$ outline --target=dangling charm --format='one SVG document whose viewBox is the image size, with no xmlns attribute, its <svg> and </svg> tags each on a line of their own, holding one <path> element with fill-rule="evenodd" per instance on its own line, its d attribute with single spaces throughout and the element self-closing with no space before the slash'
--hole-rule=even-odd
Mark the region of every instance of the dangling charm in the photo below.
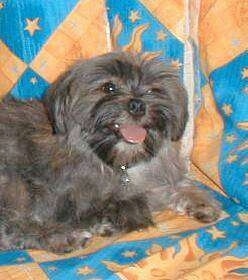
<svg viewBox="0 0 248 280">
<path fill-rule="evenodd" d="M 121 178 L 120 176 L 121 185 L 125 187 L 130 183 L 130 179 L 127 173 L 127 167 L 124 165 L 123 165 L 120 167 L 121 171 Z"/>
</svg>

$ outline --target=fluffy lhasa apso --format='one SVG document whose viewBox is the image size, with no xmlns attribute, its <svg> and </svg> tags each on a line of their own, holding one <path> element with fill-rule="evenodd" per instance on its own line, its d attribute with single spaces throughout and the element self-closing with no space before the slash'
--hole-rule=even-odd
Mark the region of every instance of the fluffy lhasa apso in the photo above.
<svg viewBox="0 0 248 280">
<path fill-rule="evenodd" d="M 199 189 L 187 177 L 184 162 L 179 153 L 179 141 L 184 131 L 188 116 L 186 91 L 180 83 L 177 74 L 158 59 L 145 59 L 142 55 L 122 52 L 114 52 L 76 63 L 53 83 L 43 101 L 18 101 L 7 97 L 0 105 L 0 250 L 10 249 L 39 248 L 59 252 L 66 252 L 81 248 L 92 234 L 108 235 L 140 229 L 153 225 L 152 212 L 168 208 L 193 217 L 202 222 L 213 222 L 219 217 L 220 205 L 204 191 Z"/>
</svg>

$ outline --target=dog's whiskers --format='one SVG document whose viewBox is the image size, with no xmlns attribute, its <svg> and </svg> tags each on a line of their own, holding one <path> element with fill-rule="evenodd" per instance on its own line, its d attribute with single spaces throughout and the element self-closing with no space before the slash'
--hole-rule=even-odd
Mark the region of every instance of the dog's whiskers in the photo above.
<svg viewBox="0 0 248 280">
<path fill-rule="evenodd" d="M 113 113 L 109 112 L 102 114 L 98 116 L 97 117 L 95 121 L 95 125 L 94 125 L 97 129 L 100 126 L 102 126 L 107 123 L 109 123 L 112 121 L 110 120 L 115 120 L 115 116 L 113 116 Z"/>
<path fill-rule="evenodd" d="M 99 143 L 98 141 L 98 143 L 93 145 L 92 150 L 93 151 L 95 152 L 97 150 L 102 146 L 108 142 L 109 142 L 109 139 L 107 138 L 102 139 Z"/>
</svg>

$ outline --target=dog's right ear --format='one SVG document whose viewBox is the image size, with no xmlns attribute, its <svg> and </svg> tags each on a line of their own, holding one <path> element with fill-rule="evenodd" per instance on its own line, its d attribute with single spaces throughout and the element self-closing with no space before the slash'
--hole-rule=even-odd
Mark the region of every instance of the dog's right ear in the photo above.
<svg viewBox="0 0 248 280">
<path fill-rule="evenodd" d="M 49 118 L 53 127 L 54 133 L 58 133 L 65 134 L 67 130 L 68 123 L 70 119 L 70 114 L 71 94 L 70 96 L 72 77 L 70 71 L 68 71 L 63 74 L 53 83 L 48 90 L 44 99 L 44 103 L 48 111 Z"/>
</svg>

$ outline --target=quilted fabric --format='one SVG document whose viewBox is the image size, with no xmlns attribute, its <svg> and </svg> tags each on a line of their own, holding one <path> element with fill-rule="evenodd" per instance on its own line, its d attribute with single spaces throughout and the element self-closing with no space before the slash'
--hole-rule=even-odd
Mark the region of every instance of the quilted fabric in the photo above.
<svg viewBox="0 0 248 280">
<path fill-rule="evenodd" d="M 224 189 L 228 195 L 238 203 L 248 207 L 247 177 L 248 149 L 247 135 L 248 125 L 247 119 L 248 115 L 247 87 L 248 69 L 247 36 L 248 28 L 247 24 L 248 6 L 248 1 L 241 1 L 231 0 L 229 1 L 202 1 L 201 9 L 199 17 L 199 44 L 201 59 L 201 69 L 205 76 L 202 82 L 202 93 L 201 97 L 197 96 L 195 102 L 200 103 L 201 107 L 196 118 L 194 149 L 192 159 L 194 164 L 203 172 L 217 185 Z"/>
<path fill-rule="evenodd" d="M 170 279 L 200 280 L 225 279 L 248 279 L 248 214 L 247 210 L 248 198 L 248 144 L 247 140 L 248 94 L 248 71 L 247 34 L 248 2 L 236 0 L 189 0 L 65 0 L 49 1 L 41 0 L 0 0 L 0 97 L 10 94 L 21 99 L 42 98 L 46 89 L 56 78 L 63 71 L 78 58 L 86 58 L 110 51 L 114 48 L 148 52 L 150 56 L 160 54 L 165 62 L 177 68 L 189 94 L 191 118 L 183 142 L 183 152 L 187 154 L 193 145 L 191 164 L 192 175 L 200 182 L 199 187 L 210 186 L 214 191 L 209 190 L 221 203 L 223 207 L 222 217 L 217 223 L 204 226 L 186 217 L 178 216 L 170 212 L 159 213 L 155 218 L 158 223 L 158 227 L 122 236 L 107 238 L 94 237 L 85 249 L 70 254 L 58 256 L 44 251 L 29 250 L 0 252 L 0 279 L 33 279 L 37 280 L 50 279 L 99 279 L 161 280 Z"/>
</svg>

